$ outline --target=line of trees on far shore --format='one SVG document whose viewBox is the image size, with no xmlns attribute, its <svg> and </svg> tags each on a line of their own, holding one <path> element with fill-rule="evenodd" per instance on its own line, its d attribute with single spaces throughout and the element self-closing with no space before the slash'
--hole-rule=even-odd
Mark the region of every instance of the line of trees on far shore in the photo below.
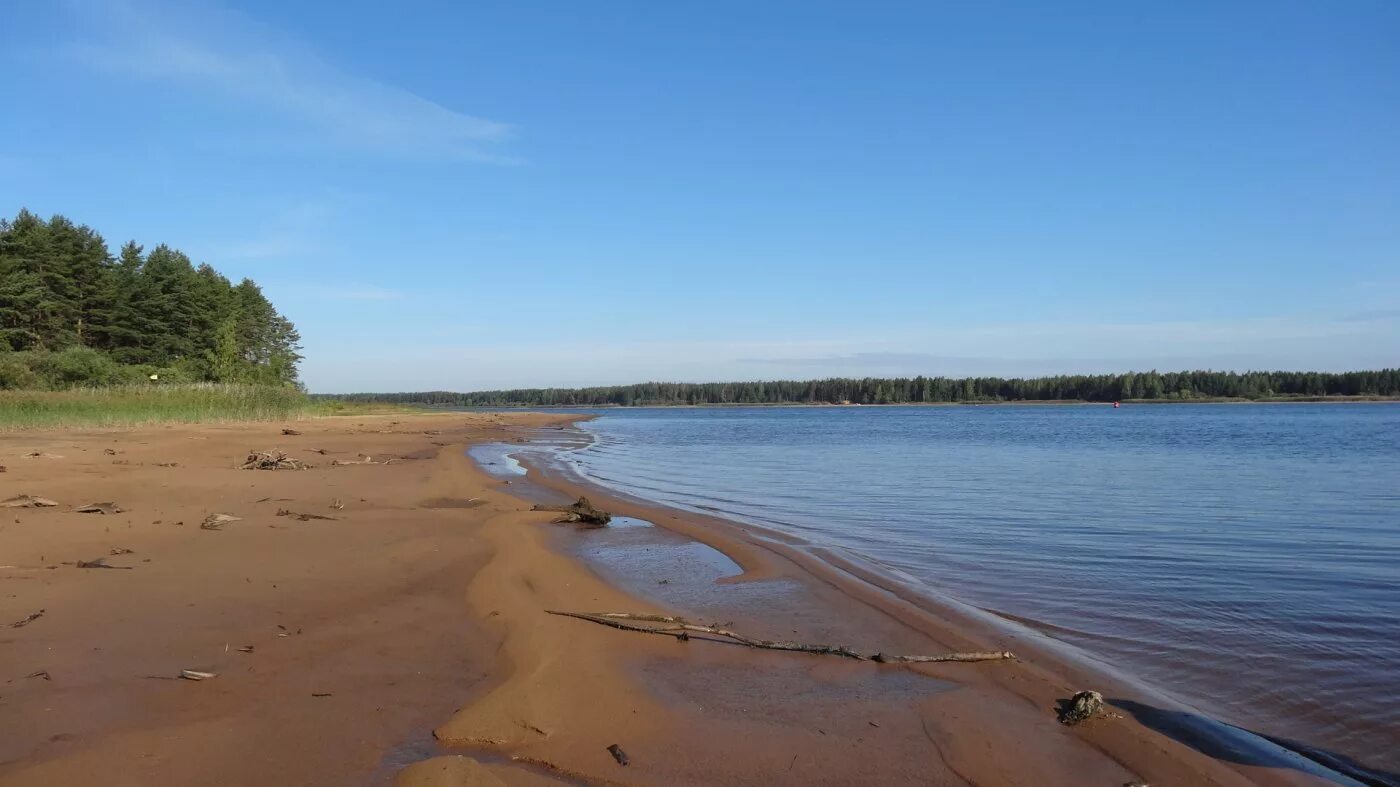
<svg viewBox="0 0 1400 787">
<path fill-rule="evenodd" d="M 1300 371 L 1245 372 L 1191 371 L 1161 373 L 1153 371 L 1097 375 L 1068 375 L 1032 378 L 987 377 L 837 378 L 805 381 L 761 381 L 718 383 L 674 383 L 654 382 L 622 386 L 519 389 L 459 393 L 442 391 L 327 395 L 340 400 L 452 406 L 514 406 L 557 407 L 602 406 L 951 403 L 968 402 L 1164 400 L 1314 398 L 1341 396 L 1387 398 L 1400 397 L 1400 368 L 1336 373 Z"/>
<path fill-rule="evenodd" d="M 147 251 L 134 242 L 125 243 L 114 257 L 100 234 L 59 215 L 45 220 L 24 209 L 12 220 L 0 219 L 0 389 L 63 388 L 81 385 L 106 385 L 147 380 L 152 374 L 164 381 L 296 385 L 300 338 L 293 324 L 276 311 L 256 283 L 247 278 L 235 285 L 208 264 L 195 265 L 186 254 L 163 244 Z"/>
</svg>

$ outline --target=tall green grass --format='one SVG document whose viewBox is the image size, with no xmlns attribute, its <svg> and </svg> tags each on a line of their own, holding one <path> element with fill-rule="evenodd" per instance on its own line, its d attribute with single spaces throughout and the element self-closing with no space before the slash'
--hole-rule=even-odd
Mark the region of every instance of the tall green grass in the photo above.
<svg viewBox="0 0 1400 787">
<path fill-rule="evenodd" d="M 203 422 L 284 420 L 325 410 L 298 391 L 290 388 L 223 384 L 189 384 L 185 385 L 131 385 L 97 388 L 80 388 L 63 391 L 0 391 L 0 429 L 17 429 L 74 426 L 123 426 L 162 422 Z"/>
</svg>

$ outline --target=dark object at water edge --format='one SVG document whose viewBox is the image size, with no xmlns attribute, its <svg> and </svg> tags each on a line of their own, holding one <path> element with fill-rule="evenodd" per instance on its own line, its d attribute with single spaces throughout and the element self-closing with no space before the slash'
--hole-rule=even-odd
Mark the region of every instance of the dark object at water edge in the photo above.
<svg viewBox="0 0 1400 787">
<path fill-rule="evenodd" d="M 1072 726 L 1091 718 L 1103 709 L 1103 696 L 1097 691 L 1080 691 L 1074 695 L 1066 702 L 1062 704 L 1058 718 L 1061 723 Z"/>
<path fill-rule="evenodd" d="M 611 514 L 595 507 L 587 498 L 581 496 L 575 503 L 565 506 L 535 505 L 532 510 L 558 512 L 562 514 L 559 518 L 555 519 L 554 523 L 578 523 L 594 527 L 606 526 L 611 520 Z"/>
</svg>

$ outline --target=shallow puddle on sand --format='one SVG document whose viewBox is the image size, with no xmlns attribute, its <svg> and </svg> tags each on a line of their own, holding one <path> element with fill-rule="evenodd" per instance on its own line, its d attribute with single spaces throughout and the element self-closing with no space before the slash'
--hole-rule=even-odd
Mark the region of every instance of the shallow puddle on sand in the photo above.
<svg viewBox="0 0 1400 787">
<path fill-rule="evenodd" d="M 392 785 L 400 771 L 416 762 L 453 753 L 438 742 L 430 731 L 418 734 L 385 751 L 375 772 L 369 782 L 373 785 Z"/>
<path fill-rule="evenodd" d="M 798 583 L 788 580 L 724 583 L 720 581 L 741 575 L 743 569 L 725 554 L 710 546 L 659 527 L 648 521 L 630 517 L 614 517 L 610 527 L 566 530 L 558 535 L 559 542 L 567 553 L 581 559 L 607 582 L 628 592 L 690 615 L 731 615 L 741 610 L 755 610 L 787 605 L 800 588 Z"/>
<path fill-rule="evenodd" d="M 429 731 L 412 738 L 386 751 L 370 781 L 372 785 L 388 787 L 393 784 L 402 770 L 418 762 L 438 757 L 463 756 L 488 765 L 502 765 L 533 775 L 536 779 L 563 785 L 582 785 L 586 783 L 555 771 L 543 765 L 523 760 L 515 760 L 508 753 L 477 747 L 451 747 L 441 744 Z"/>
<path fill-rule="evenodd" d="M 780 581 L 718 585 L 717 581 L 742 574 L 742 568 L 725 554 L 705 544 L 656 526 L 652 521 L 617 515 L 606 528 L 576 528 L 561 526 L 557 533 L 562 550 L 582 560 L 605 579 L 629 592 L 690 613 L 710 613 L 756 603 L 770 603 L 796 589 L 795 583 Z M 512 481 L 511 493 L 533 502 L 564 502 L 558 492 L 530 483 L 527 469 L 515 456 L 531 452 L 532 444 L 495 442 L 470 446 L 467 454 L 493 478 Z M 532 446 L 542 459 L 559 446 Z"/>
<path fill-rule="evenodd" d="M 524 447 L 520 444 L 496 442 L 492 443 L 483 443 L 471 446 L 467 451 L 468 456 L 477 462 L 493 478 L 512 480 L 524 477 L 527 473 L 526 469 L 512 454 L 520 452 Z"/>
</svg>

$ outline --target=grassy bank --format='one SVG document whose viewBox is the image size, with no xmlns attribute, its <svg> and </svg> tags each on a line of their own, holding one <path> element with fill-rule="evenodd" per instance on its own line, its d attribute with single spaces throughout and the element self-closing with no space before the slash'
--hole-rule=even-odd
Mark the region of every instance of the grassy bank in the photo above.
<svg viewBox="0 0 1400 787">
<path fill-rule="evenodd" d="M 99 388 L 81 388 L 63 391 L 0 391 L 0 430 L 78 426 L 125 426 L 163 422 L 195 423 L 200 422 L 272 421 L 319 415 L 358 414 L 393 410 L 393 406 L 362 406 L 338 402 L 316 402 L 292 388 L 225 384 L 156 385 L 142 384 Z"/>
</svg>

